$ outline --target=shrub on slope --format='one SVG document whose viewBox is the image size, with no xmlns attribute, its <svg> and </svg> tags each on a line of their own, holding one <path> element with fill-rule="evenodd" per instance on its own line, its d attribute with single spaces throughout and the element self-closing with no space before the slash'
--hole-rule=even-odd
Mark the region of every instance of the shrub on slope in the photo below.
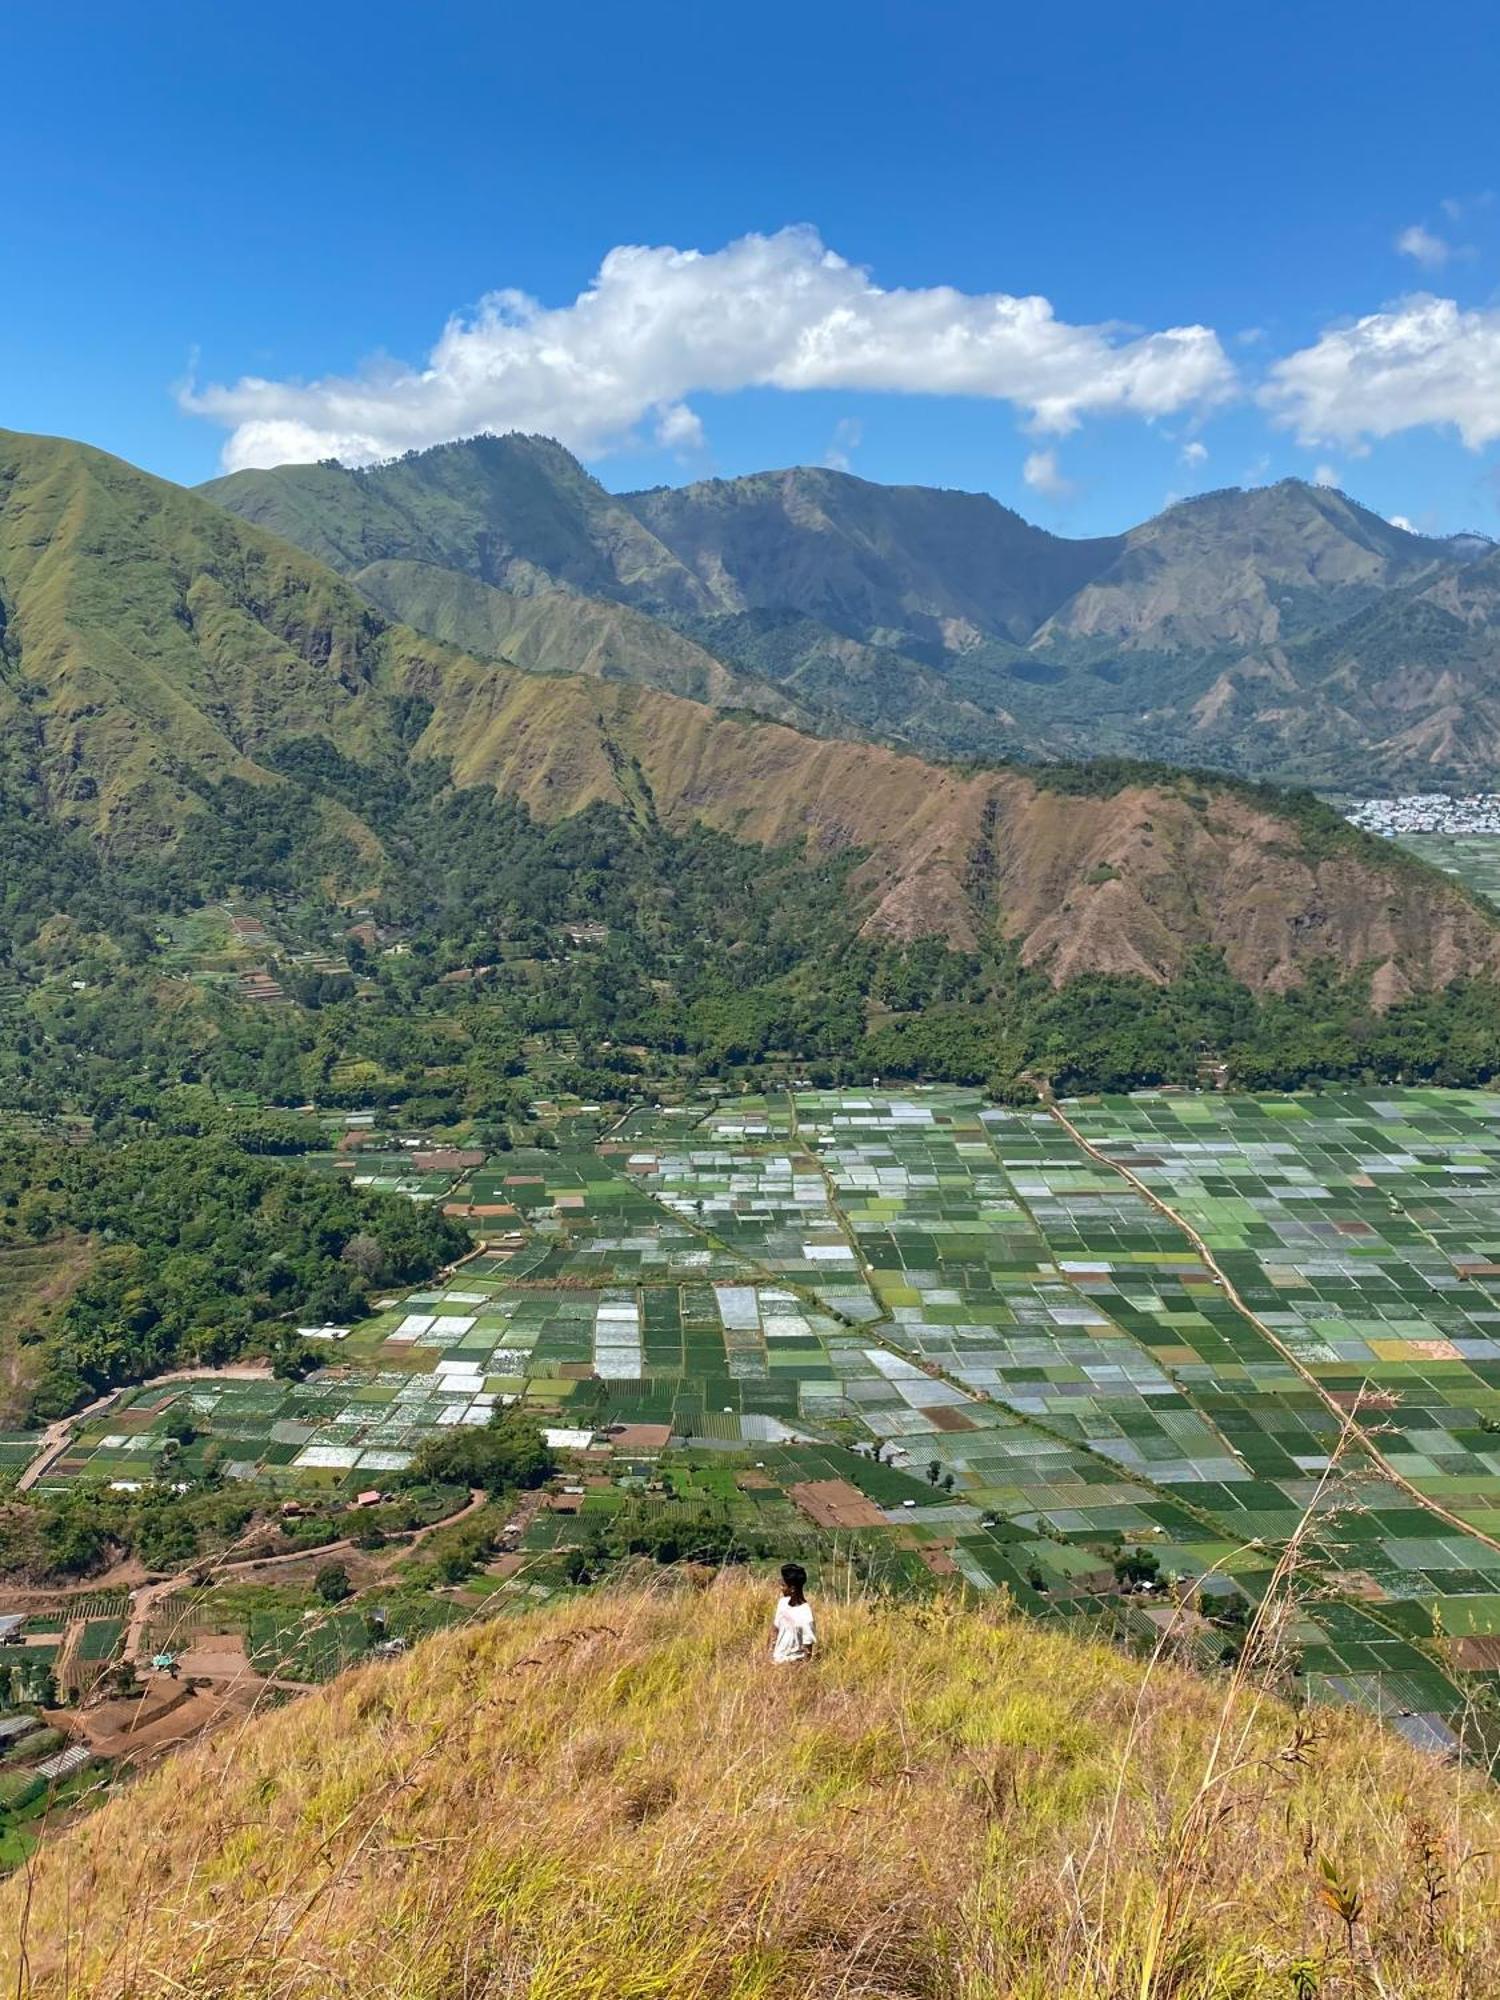
<svg viewBox="0 0 1500 2000">
<path fill-rule="evenodd" d="M 180 1756 L 54 1844 L 0 1898 L 0 1966 L 7 1991 L 38 1996 L 329 1996 L 390 2000 L 790 2000 L 839 1994 L 907 2000 L 1227 1999 L 1231 1996 L 1482 1995 L 1499 1987 L 1500 1800 L 1353 1715 L 1304 1716 L 1031 1624 L 1002 1610 L 825 1602 L 822 1657 L 810 1667 L 774 1672 L 765 1661 L 768 1597 L 751 1579 L 730 1579 L 697 1594 L 685 1586 L 588 1596 L 432 1640 L 399 1664 L 353 1672 L 320 1695 Z M 27 1970 L 12 1942 L 25 1921 Z"/>
</svg>

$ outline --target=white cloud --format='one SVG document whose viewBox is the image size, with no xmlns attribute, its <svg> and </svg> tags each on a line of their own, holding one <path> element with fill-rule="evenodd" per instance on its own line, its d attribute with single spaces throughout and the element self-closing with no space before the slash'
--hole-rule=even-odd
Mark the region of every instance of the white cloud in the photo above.
<svg viewBox="0 0 1500 2000">
<path fill-rule="evenodd" d="M 468 315 L 451 318 L 422 367 L 381 362 L 358 374 L 300 383 L 252 378 L 183 391 L 184 407 L 231 427 L 223 458 L 229 469 L 328 456 L 364 463 L 483 430 L 544 431 L 591 457 L 620 446 L 646 421 L 678 446 L 702 441 L 686 397 L 758 386 L 792 391 L 837 389 L 987 397 L 1011 403 L 1034 431 L 1065 434 L 1090 415 L 1129 413 L 1148 419 L 1220 400 L 1232 391 L 1235 375 L 1214 332 L 1196 325 L 1143 333 L 1111 324 L 1073 325 L 1059 319 L 1045 297 L 965 293 L 948 286 L 888 290 L 824 245 L 811 227 L 744 237 L 713 253 L 625 245 L 608 252 L 590 286 L 569 305 L 551 309 L 515 289 L 492 292 Z"/>
<path fill-rule="evenodd" d="M 1307 445 L 1338 443 L 1355 448 L 1368 438 L 1381 438 L 1420 426 L 1452 426 L 1472 450 L 1500 438 L 1500 308 L 1461 309 L 1454 300 L 1418 293 L 1344 327 L 1326 329 L 1314 344 L 1275 363 L 1262 394 L 1266 405 Z"/>
<path fill-rule="evenodd" d="M 1055 501 L 1065 500 L 1073 494 L 1075 486 L 1061 473 L 1056 452 L 1050 449 L 1039 449 L 1029 454 L 1023 463 L 1022 476 L 1025 484 L 1040 495 Z"/>
<path fill-rule="evenodd" d="M 1180 455 L 1181 462 L 1191 468 L 1196 468 L 1204 464 L 1209 456 L 1207 448 L 1201 441 L 1191 440 L 1182 447 Z"/>
<path fill-rule="evenodd" d="M 1336 488 L 1340 485 L 1340 475 L 1337 468 L 1327 463 L 1319 463 L 1313 472 L 1313 483 L 1319 487 Z"/>
<path fill-rule="evenodd" d="M 1409 518 L 1399 514 L 1388 517 L 1389 524 L 1407 532 L 1415 534 L 1419 532 Z"/>
<path fill-rule="evenodd" d="M 1452 246 L 1444 239 L 1429 231 L 1422 224 L 1413 224 L 1400 232 L 1395 239 L 1395 247 L 1400 254 L 1410 257 L 1426 269 L 1436 270 L 1441 268 L 1453 254 Z"/>
<path fill-rule="evenodd" d="M 686 404 L 678 402 L 664 405 L 658 409 L 655 431 L 656 441 L 665 448 L 681 452 L 696 451 L 704 448 L 706 441 L 701 421 L 697 414 Z"/>
</svg>

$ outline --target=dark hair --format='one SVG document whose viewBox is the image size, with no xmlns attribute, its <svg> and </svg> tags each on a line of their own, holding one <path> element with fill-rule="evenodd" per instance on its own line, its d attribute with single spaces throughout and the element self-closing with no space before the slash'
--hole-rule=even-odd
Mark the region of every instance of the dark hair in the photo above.
<svg viewBox="0 0 1500 2000">
<path fill-rule="evenodd" d="M 790 1601 L 794 1606 L 803 1602 L 807 1575 L 805 1568 L 796 1562 L 788 1562 L 781 1567 L 781 1577 Z"/>
</svg>

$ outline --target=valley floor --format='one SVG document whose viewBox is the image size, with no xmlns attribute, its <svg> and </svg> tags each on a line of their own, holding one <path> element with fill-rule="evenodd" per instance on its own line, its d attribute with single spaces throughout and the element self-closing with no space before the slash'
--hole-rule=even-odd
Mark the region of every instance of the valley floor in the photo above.
<svg viewBox="0 0 1500 2000">
<path fill-rule="evenodd" d="M 140 1475 L 186 1408 L 198 1430 L 182 1470 L 211 1444 L 271 1494 L 347 1497 L 397 1478 L 425 1437 L 486 1420 L 510 1397 L 539 1413 L 570 1471 L 560 1492 L 512 1540 L 523 1560 L 442 1601 L 416 1628 L 523 1603 L 603 1564 L 626 1527 L 670 1550 L 677 1525 L 710 1514 L 740 1551 L 854 1563 L 871 1581 L 927 1592 L 943 1577 L 1009 1592 L 1024 1610 L 1217 1663 L 1235 1658 L 1269 1598 L 1279 1598 L 1277 1673 L 1300 1696 L 1373 1708 L 1422 1745 L 1493 1755 L 1500 1665 L 1500 1096 L 1413 1089 L 1262 1098 L 1163 1092 L 1014 1112 L 956 1088 L 896 1092 L 812 1092 L 631 1114 L 602 1138 L 581 1119 L 560 1124 L 558 1148 L 450 1170 L 441 1192 L 504 1248 L 481 1252 L 438 1286 L 397 1299 L 330 1349 L 330 1367 L 301 1384 L 225 1375 L 138 1391 L 84 1422 L 38 1470 L 38 1491 Z M 301 1598 L 235 1614 L 256 1673 L 298 1682 L 324 1678 L 372 1644 L 363 1602 L 304 1623 Z M 176 1592 L 153 1611 L 150 1645 L 174 1649 L 223 1623 L 212 1593 Z M 360 1152 L 358 1172 L 379 1175 L 379 1153 Z"/>
</svg>

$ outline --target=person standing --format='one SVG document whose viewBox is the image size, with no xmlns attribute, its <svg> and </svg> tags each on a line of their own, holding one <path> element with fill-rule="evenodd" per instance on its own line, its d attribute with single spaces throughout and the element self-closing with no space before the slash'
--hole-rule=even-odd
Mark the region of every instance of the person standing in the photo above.
<svg viewBox="0 0 1500 2000">
<path fill-rule="evenodd" d="M 812 1608 L 805 1597 L 806 1571 L 800 1564 L 790 1562 L 782 1566 L 783 1594 L 778 1602 L 773 1621 L 772 1663 L 789 1664 L 812 1659 L 816 1645 L 816 1634 Z"/>
</svg>

